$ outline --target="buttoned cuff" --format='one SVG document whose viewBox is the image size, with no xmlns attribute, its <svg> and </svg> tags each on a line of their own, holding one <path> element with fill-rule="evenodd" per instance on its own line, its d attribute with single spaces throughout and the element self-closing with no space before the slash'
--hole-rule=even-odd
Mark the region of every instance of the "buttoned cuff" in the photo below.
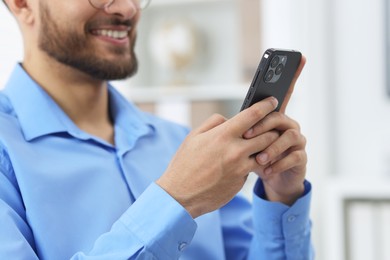
<svg viewBox="0 0 390 260">
<path fill-rule="evenodd" d="M 159 259 L 178 259 L 185 247 L 190 244 L 197 228 L 197 224 L 183 207 L 157 184 L 152 183 L 142 194 L 122 217 L 121 220 L 132 233 L 136 234 L 145 246 L 147 251 L 149 251 Z"/>
<path fill-rule="evenodd" d="M 304 195 L 300 198 L 290 207 L 281 203 L 268 201 L 264 199 L 264 189 L 261 180 L 259 180 L 255 187 L 255 195 L 253 199 L 254 213 L 254 222 L 255 230 L 261 234 L 273 237 L 282 238 L 292 238 L 306 233 L 310 228 L 310 221 L 309 217 L 311 196 L 311 183 L 304 181 L 305 189 Z"/>
</svg>

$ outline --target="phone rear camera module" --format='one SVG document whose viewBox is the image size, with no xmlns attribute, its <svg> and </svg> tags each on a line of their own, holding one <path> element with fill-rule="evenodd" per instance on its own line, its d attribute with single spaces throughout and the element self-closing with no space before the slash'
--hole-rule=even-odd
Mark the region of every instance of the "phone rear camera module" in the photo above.
<svg viewBox="0 0 390 260">
<path fill-rule="evenodd" d="M 283 64 L 279 64 L 276 68 L 275 71 L 275 75 L 280 75 L 282 72 L 284 68 L 284 65 Z"/>
<path fill-rule="evenodd" d="M 272 59 L 271 64 L 271 68 L 275 68 L 279 63 L 280 59 L 279 56 L 276 56 Z"/>
<path fill-rule="evenodd" d="M 269 82 L 273 79 L 274 75 L 274 71 L 272 70 L 268 70 L 268 71 L 265 76 L 265 82 Z"/>
<path fill-rule="evenodd" d="M 264 81 L 267 83 L 274 83 L 278 81 L 282 75 L 283 71 L 287 61 L 287 56 L 281 55 L 277 55 L 273 57 L 269 65 L 267 72 L 264 77 Z"/>
</svg>

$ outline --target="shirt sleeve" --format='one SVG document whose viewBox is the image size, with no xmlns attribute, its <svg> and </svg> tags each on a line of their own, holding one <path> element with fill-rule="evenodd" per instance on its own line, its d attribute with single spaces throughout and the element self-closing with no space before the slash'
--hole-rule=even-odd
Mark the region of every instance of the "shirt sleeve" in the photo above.
<svg viewBox="0 0 390 260">
<path fill-rule="evenodd" d="M 255 186 L 255 195 L 253 199 L 253 213 L 254 233 L 248 259 L 280 259 L 299 260 L 314 259 L 314 251 L 311 242 L 311 222 L 309 216 L 311 196 L 311 184 L 305 180 L 305 191 L 303 196 L 299 199 L 290 207 L 280 203 L 270 202 L 265 200 L 260 197 L 263 192 L 263 185 L 260 179 Z"/>
<path fill-rule="evenodd" d="M 127 211 L 123 215 L 113 226 L 110 232 L 102 235 L 96 242 L 93 249 L 88 254 L 80 253 L 76 254 L 73 259 L 95 259 L 94 256 L 99 256 L 99 259 L 178 259 L 184 249 L 191 241 L 197 228 L 196 223 L 183 207 L 156 184 L 152 183 Z M 146 208 L 145 205 L 154 205 Z"/>
<path fill-rule="evenodd" d="M 10 259 L 15 258 L 16 254 L 18 259 L 39 259 L 35 253 L 35 246 L 32 232 L 26 220 L 26 216 L 23 202 L 21 198 L 17 183 L 14 174 L 12 166 L 10 163 L 8 156 L 5 150 L 0 145 L 0 224 L 0 259 Z"/>
<path fill-rule="evenodd" d="M 71 259 L 178 259 L 184 248 L 190 243 L 197 228 L 196 223 L 184 208 L 156 184 L 152 183 L 134 203 L 113 225 L 110 231 L 99 236 L 90 252 L 78 252 Z M 36 248 L 32 231 L 28 224 L 24 206 L 13 170 L 6 152 L 0 147 L 0 254 L 0 259 L 12 259 L 17 255 L 19 259 L 39 259 L 38 249 Z"/>
<path fill-rule="evenodd" d="M 305 260 L 314 258 L 310 240 L 311 228 L 309 217 L 309 209 L 311 193 L 311 184 L 305 181 L 305 194 L 291 208 L 280 203 L 275 203 L 264 200 L 255 195 L 252 205 L 242 196 L 237 196 L 226 206 L 221 209 L 222 230 L 224 238 L 226 259 L 274 259 Z M 196 223 L 182 206 L 157 185 L 153 182 L 147 189 L 114 225 L 111 231 L 101 237 L 97 240 L 93 249 L 88 255 L 81 253 L 75 255 L 74 259 L 91 259 L 95 256 L 113 258 L 127 258 L 131 255 L 131 259 L 178 259 L 186 246 L 190 244 L 197 228 Z M 261 182 L 255 186 L 255 194 L 261 194 Z M 146 208 L 145 205 L 154 205 Z"/>
</svg>

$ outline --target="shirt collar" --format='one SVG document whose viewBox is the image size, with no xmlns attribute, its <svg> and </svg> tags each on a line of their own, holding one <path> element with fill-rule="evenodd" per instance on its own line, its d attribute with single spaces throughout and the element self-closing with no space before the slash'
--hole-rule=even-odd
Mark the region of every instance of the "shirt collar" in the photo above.
<svg viewBox="0 0 390 260">
<path fill-rule="evenodd" d="M 19 121 L 26 140 L 29 141 L 42 136 L 57 133 L 66 132 L 75 137 L 81 139 L 88 139 L 93 138 L 78 128 L 56 103 L 28 74 L 19 63 L 14 69 L 5 87 L 4 92 L 8 97 L 14 109 Z M 133 139 L 146 134 L 155 129 L 150 119 L 130 103 L 111 86 L 109 86 L 110 106 L 112 116 L 116 123 L 116 128 L 125 134 L 127 139 L 132 137 Z"/>
<path fill-rule="evenodd" d="M 154 133 L 156 129 L 156 127 L 154 123 L 149 116 L 140 110 L 130 102 L 121 95 L 115 88 L 109 85 L 110 107 L 112 117 L 113 116 L 115 123 L 115 141 L 117 148 L 122 150 L 124 152 L 133 148 L 137 140 L 142 136 Z"/>
</svg>

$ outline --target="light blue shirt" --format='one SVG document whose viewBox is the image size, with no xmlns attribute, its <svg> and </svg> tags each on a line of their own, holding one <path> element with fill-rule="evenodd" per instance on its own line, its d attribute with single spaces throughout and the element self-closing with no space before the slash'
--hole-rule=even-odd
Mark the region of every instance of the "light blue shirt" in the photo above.
<svg viewBox="0 0 390 260">
<path fill-rule="evenodd" d="M 17 64 L 5 88 L 0 94 L 0 259 L 177 259 L 212 260 L 233 259 L 294 259 L 301 260 L 314 258 L 310 240 L 311 228 L 309 217 L 311 189 L 309 182 L 305 182 L 306 194 L 291 207 L 266 201 L 254 194 L 253 205 L 239 195 L 220 210 L 192 219 L 185 209 L 154 182 L 164 171 L 175 152 L 188 133 L 188 129 L 140 111 L 125 99 L 113 88 L 109 87 L 111 113 L 115 124 L 115 147 L 108 143 L 79 129 L 41 87 L 31 79 L 21 66 Z M 262 183 L 257 182 L 256 194 L 262 194 Z"/>
</svg>

